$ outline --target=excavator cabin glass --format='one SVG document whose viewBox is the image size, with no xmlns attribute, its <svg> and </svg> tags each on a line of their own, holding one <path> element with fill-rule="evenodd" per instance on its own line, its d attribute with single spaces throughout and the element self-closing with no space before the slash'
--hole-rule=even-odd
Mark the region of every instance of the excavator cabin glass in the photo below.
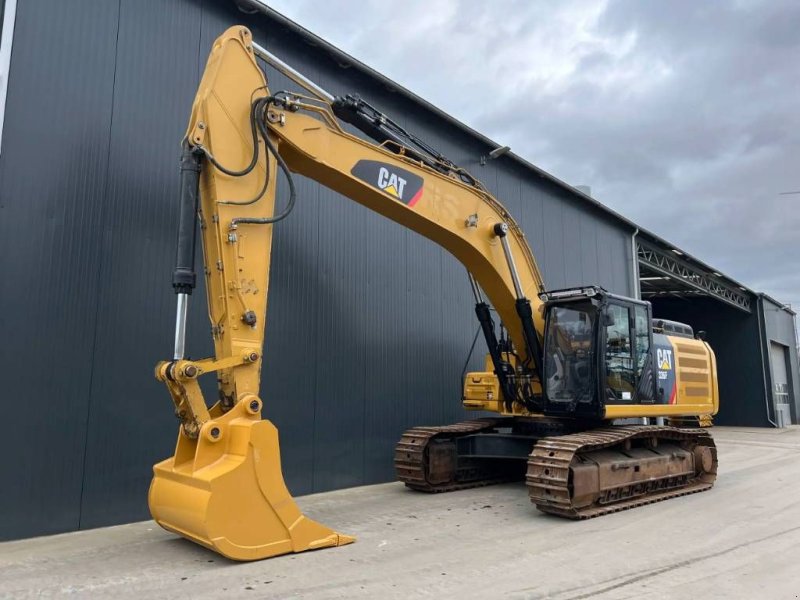
<svg viewBox="0 0 800 600">
<path fill-rule="evenodd" d="M 593 367 L 594 345 L 597 312 L 591 302 L 576 302 L 569 305 L 555 306 L 550 310 L 545 347 L 546 394 L 551 401 L 584 403 L 592 401 L 595 394 L 594 371 Z"/>
<path fill-rule="evenodd" d="M 546 414 L 595 419 L 604 419 L 606 404 L 635 404 L 652 402 L 655 391 L 651 353 L 652 341 L 652 317 L 649 303 L 610 294 L 599 288 L 581 288 L 572 290 L 560 290 L 543 294 L 546 308 L 546 323 L 544 341 L 544 397 Z"/>
</svg>

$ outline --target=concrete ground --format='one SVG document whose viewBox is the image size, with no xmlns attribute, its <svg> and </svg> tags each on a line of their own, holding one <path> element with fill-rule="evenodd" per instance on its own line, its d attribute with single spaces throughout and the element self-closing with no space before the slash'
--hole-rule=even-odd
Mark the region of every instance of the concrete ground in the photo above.
<svg viewBox="0 0 800 600">
<path fill-rule="evenodd" d="M 71 595 L 83 598 L 344 598 L 549 598 L 564 599 L 597 598 L 799 598 L 800 586 L 800 428 L 781 430 L 714 428 L 720 455 L 720 475 L 713 490 L 582 522 L 566 521 L 537 512 L 528 500 L 522 483 L 437 495 L 416 494 L 395 483 L 301 497 L 298 502 L 308 515 L 359 539 L 354 545 L 245 564 L 233 563 L 158 528 L 150 522 L 0 544 L 0 597 L 45 597 Z"/>
</svg>

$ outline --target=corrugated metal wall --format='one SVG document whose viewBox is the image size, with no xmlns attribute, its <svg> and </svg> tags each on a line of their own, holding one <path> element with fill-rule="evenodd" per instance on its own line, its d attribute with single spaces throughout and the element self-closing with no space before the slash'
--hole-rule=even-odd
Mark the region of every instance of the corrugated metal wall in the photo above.
<svg viewBox="0 0 800 600">
<path fill-rule="evenodd" d="M 765 360 L 773 361 L 770 352 L 770 345 L 773 341 L 783 346 L 788 354 L 789 368 L 786 369 L 789 388 L 789 401 L 792 419 L 792 423 L 797 423 L 800 416 L 800 374 L 797 367 L 798 363 L 797 341 L 795 334 L 795 325 L 794 316 L 769 297 L 764 296 L 760 298 L 761 313 L 763 317 L 763 349 Z M 768 378 L 768 388 L 773 395 L 775 391 L 774 383 L 772 376 L 774 365 L 765 365 L 765 373 Z M 776 418 L 773 412 L 773 419 Z"/>
<path fill-rule="evenodd" d="M 695 331 L 706 331 L 708 342 L 716 354 L 720 400 L 720 411 L 713 419 L 718 425 L 770 426 L 767 418 L 763 368 L 759 346 L 761 342 L 756 303 L 752 302 L 753 312 L 747 313 L 710 298 L 694 298 L 690 301 L 679 298 L 652 298 L 653 313 L 656 317 L 676 320 L 691 325 Z"/>
<path fill-rule="evenodd" d="M 345 69 L 295 35 L 271 26 L 265 17 L 243 15 L 227 0 L 28 0 L 18 5 L 0 173 L 0 320 L 5 339 L 0 360 L 5 372 L 1 405 L 7 430 L 1 439 L 0 539 L 71 530 L 147 518 L 146 495 L 152 463 L 172 453 L 176 429 L 167 392 L 152 377 L 153 364 L 171 354 L 174 300 L 170 286 L 176 213 L 178 144 L 212 39 L 231 24 L 246 23 L 264 44 L 332 92 L 359 92 L 486 182 L 518 219 L 529 237 L 550 288 L 596 282 L 617 293 L 632 294 L 630 235 L 623 225 L 550 182 L 502 158 L 480 168 L 477 158 L 489 150 L 472 138 L 355 71 Z M 393 443 L 407 426 L 460 420 L 460 374 L 476 325 L 464 269 L 432 243 L 307 180 L 301 180 L 296 212 L 276 229 L 262 391 L 268 416 L 280 428 L 286 481 L 294 494 L 390 480 Z M 203 289 L 198 289 L 191 305 L 188 346 L 193 357 L 211 352 Z M 271 77 L 273 90 L 289 86 L 285 79 Z"/>
<path fill-rule="evenodd" d="M 708 342 L 714 351 L 717 361 L 720 401 L 720 412 L 714 419 L 715 424 L 734 426 L 771 427 L 775 419 L 769 348 L 773 341 L 788 347 L 790 364 L 795 368 L 789 370 L 792 416 L 795 423 L 800 405 L 800 391 L 797 384 L 797 355 L 792 316 L 768 298 L 752 297 L 752 313 L 742 311 L 710 298 L 685 299 L 661 297 L 652 299 L 654 317 L 676 320 L 691 325 L 695 331 L 706 331 Z"/>
</svg>

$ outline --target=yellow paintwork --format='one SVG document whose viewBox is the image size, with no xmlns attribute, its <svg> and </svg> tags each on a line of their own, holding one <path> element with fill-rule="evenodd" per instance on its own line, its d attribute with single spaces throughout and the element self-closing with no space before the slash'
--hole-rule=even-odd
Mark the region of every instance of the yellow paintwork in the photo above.
<svg viewBox="0 0 800 600">
<path fill-rule="evenodd" d="M 717 414 L 719 407 L 719 397 L 716 358 L 712 349 L 706 341 L 676 336 L 666 336 L 674 350 L 674 365 L 677 390 L 675 403 L 670 405 L 660 405 L 664 416 L 691 416 L 700 418 L 702 422 L 708 423 L 711 416 Z"/>
<path fill-rule="evenodd" d="M 291 170 L 313 179 L 348 198 L 428 238 L 449 252 L 465 266 L 478 282 L 503 322 L 516 348 L 525 348 L 521 325 L 515 306 L 516 294 L 500 241 L 493 232 L 494 225 L 502 221 L 509 225 L 508 238 L 512 253 L 516 258 L 523 293 L 531 302 L 536 329 L 544 329 L 543 305 L 538 296 L 543 289 L 543 282 L 533 255 L 522 231 L 502 205 L 492 195 L 348 133 L 339 128 L 328 109 L 304 105 L 304 110 L 298 112 L 274 110 L 275 120 L 270 129 L 281 142 L 279 151 Z M 408 170 L 424 180 L 422 198 L 412 207 L 398 201 L 385 191 L 352 175 L 351 170 L 359 160 L 371 160 Z M 474 214 L 477 225 L 469 226 L 469 220 Z"/>
<path fill-rule="evenodd" d="M 677 391 L 675 404 L 606 404 L 604 418 L 611 419 L 649 417 L 698 417 L 702 426 L 711 426 L 711 417 L 719 411 L 719 394 L 715 353 L 705 341 L 675 336 L 667 336 L 674 350 L 675 370 Z M 487 355 L 485 371 L 468 373 L 464 380 L 463 405 L 466 409 L 496 412 L 506 415 L 529 415 L 523 408 L 515 404 L 512 411 L 507 411 L 503 403 L 498 380 L 493 371 L 491 360 Z"/>
<path fill-rule="evenodd" d="M 232 179 L 210 167 L 203 169 L 201 179 L 201 225 L 209 314 L 214 335 L 215 359 L 158 364 L 155 375 L 167 385 L 182 423 L 174 456 L 155 465 L 148 501 L 152 517 L 163 527 L 235 560 L 249 560 L 349 543 L 355 539 L 336 532 L 304 516 L 288 492 L 282 476 L 277 430 L 271 422 L 260 418 L 262 403 L 258 398 L 271 246 L 272 226 L 240 225 L 235 231 L 229 228 L 232 217 L 264 217 L 273 215 L 276 166 L 271 156 L 269 191 L 261 200 L 250 206 L 224 205 L 217 201 L 250 199 L 260 188 L 268 166 L 262 146 L 259 163 L 250 175 Z M 194 102 L 187 136 L 194 145 L 203 143 L 223 165 L 239 169 L 248 163 L 252 154 L 249 117 L 251 99 L 266 94 L 266 83 L 250 49 L 250 32 L 241 27 L 232 27 L 215 42 Z M 207 372 L 217 372 L 220 391 L 226 401 L 207 409 L 196 377 Z M 243 324 L 242 315 L 252 309 L 258 318 L 255 328 Z"/>
<path fill-rule="evenodd" d="M 462 404 L 465 409 L 470 410 L 490 411 L 500 413 L 504 412 L 503 399 L 497 376 L 492 371 L 488 371 L 480 372 L 470 372 L 465 376 L 464 384 Z"/>
<path fill-rule="evenodd" d="M 606 405 L 605 418 L 651 417 L 665 416 L 672 417 L 697 417 L 708 424 L 710 418 L 719 411 L 719 397 L 716 373 L 716 360 L 714 352 L 705 341 L 677 336 L 666 336 L 674 349 L 674 365 L 677 390 L 674 404 L 631 405 Z"/>
<path fill-rule="evenodd" d="M 498 379 L 494 371 L 494 367 L 491 357 L 488 353 L 485 357 L 484 371 L 466 373 L 463 385 L 462 405 L 466 410 L 475 411 L 487 411 L 499 413 L 506 416 L 537 416 L 518 403 L 513 403 L 510 411 L 506 408 Z M 518 361 L 515 355 L 504 353 L 503 357 L 505 361 L 516 367 Z M 541 394 L 541 385 L 537 380 L 531 383 L 533 394 Z"/>
<path fill-rule="evenodd" d="M 484 371 L 478 372 L 470 372 L 466 374 L 463 385 L 462 404 L 466 410 L 482 410 L 500 413 L 505 411 L 502 394 L 498 379 L 494 372 L 494 368 L 491 356 L 487 354 L 485 358 Z M 503 357 L 512 364 L 516 364 L 516 358 L 506 353 Z"/>
</svg>

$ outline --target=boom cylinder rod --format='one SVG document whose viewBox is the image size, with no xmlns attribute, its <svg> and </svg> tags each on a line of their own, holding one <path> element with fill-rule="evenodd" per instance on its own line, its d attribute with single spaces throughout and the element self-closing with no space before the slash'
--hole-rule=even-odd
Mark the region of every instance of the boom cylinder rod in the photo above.
<svg viewBox="0 0 800 600">
<path fill-rule="evenodd" d="M 186 325 L 188 301 L 188 294 L 182 292 L 177 294 L 176 322 L 175 329 L 174 360 L 180 360 L 184 358 L 185 354 L 185 343 Z"/>
<path fill-rule="evenodd" d="M 508 228 L 507 223 L 499 223 L 494 226 L 494 232 L 500 239 L 509 268 L 517 299 L 515 303 L 515 307 L 523 328 L 523 335 L 527 348 L 529 358 L 541 379 L 542 373 L 542 350 L 539 338 L 535 330 L 532 308 L 528 299 L 524 296 L 513 255 L 507 238 Z M 534 400 L 535 405 L 539 400 Z"/>
<path fill-rule="evenodd" d="M 334 101 L 334 96 L 325 90 L 296 70 L 258 44 L 253 42 L 252 44 L 254 53 L 268 64 L 286 76 L 297 84 L 303 87 L 320 99 L 330 103 Z"/>
<path fill-rule="evenodd" d="M 507 238 L 508 226 L 506 223 L 498 223 L 495 227 L 495 234 L 500 238 L 504 253 L 508 264 L 514 287 L 516 296 L 518 299 L 524 297 L 521 284 L 513 255 Z"/>
<path fill-rule="evenodd" d="M 473 275 L 468 271 L 468 275 L 471 286 L 472 291 L 476 304 L 483 303 L 483 299 L 481 291 Z"/>
</svg>

